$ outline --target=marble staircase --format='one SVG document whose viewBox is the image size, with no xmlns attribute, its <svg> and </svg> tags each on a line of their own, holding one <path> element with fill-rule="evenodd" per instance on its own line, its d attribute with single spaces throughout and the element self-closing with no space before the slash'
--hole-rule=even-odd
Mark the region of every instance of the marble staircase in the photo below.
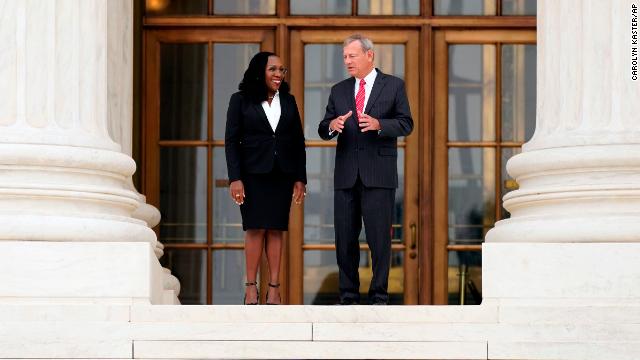
<svg viewBox="0 0 640 360">
<path fill-rule="evenodd" d="M 254 306 L 215 306 L 77 305 L 0 305 L 0 358 L 169 359 L 530 359 L 640 359 L 640 306 L 631 304 L 611 305 L 553 305 L 495 304 L 476 306 Z"/>
</svg>

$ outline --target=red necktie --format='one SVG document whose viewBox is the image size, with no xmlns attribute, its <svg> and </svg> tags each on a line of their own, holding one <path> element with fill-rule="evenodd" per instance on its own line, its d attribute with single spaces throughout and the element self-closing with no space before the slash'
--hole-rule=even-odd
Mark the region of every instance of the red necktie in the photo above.
<svg viewBox="0 0 640 360">
<path fill-rule="evenodd" d="M 364 78 L 360 80 L 358 91 L 355 99 L 357 112 L 362 113 L 363 113 L 364 109 L 365 95 L 365 87 L 366 83 L 364 79 Z"/>
</svg>

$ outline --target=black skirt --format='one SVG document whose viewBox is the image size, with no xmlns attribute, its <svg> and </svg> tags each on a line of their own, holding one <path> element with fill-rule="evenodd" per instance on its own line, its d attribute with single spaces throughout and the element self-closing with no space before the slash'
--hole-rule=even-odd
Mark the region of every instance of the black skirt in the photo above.
<svg viewBox="0 0 640 360">
<path fill-rule="evenodd" d="M 245 191 L 245 199 L 243 205 L 240 206 L 243 224 L 243 230 L 254 229 L 267 229 L 287 231 L 288 229 L 290 206 L 291 208 L 294 180 L 292 174 L 283 173 L 276 164 L 270 173 L 264 174 L 243 174 L 242 179 Z"/>
</svg>

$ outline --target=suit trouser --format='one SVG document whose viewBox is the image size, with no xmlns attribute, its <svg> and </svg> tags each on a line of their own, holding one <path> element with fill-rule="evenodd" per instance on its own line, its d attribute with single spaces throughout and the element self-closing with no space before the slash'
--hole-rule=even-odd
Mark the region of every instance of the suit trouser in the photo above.
<svg viewBox="0 0 640 360">
<path fill-rule="evenodd" d="M 392 218 L 395 195 L 395 189 L 383 188 L 369 188 L 364 186 L 359 177 L 352 188 L 335 190 L 334 195 L 334 217 L 336 241 L 336 251 L 339 270 L 339 287 L 341 300 L 348 298 L 359 302 L 359 277 L 358 270 L 360 259 L 359 243 L 358 239 L 364 219 L 365 234 L 367 242 L 371 251 L 373 275 L 368 294 L 369 302 L 378 301 L 388 302 L 388 279 L 390 267 L 391 249 L 391 234 Z"/>
</svg>

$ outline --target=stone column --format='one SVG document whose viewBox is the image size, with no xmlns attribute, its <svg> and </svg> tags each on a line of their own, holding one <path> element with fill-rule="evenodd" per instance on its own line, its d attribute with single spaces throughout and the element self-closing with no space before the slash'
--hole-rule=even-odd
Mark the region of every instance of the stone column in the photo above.
<svg viewBox="0 0 640 360">
<path fill-rule="evenodd" d="M 113 140 L 121 146 L 122 152 L 132 157 L 133 100 L 133 3 L 129 0 L 112 0 L 107 3 L 108 9 L 107 30 L 108 34 L 107 43 L 107 64 L 108 118 L 109 132 Z M 131 175 L 127 182 L 128 188 L 138 196 L 139 204 L 132 216 L 145 222 L 149 228 L 153 228 L 160 222 L 161 214 L 156 208 L 146 203 L 146 197 L 136 191 Z M 166 303 L 179 303 L 178 297 L 180 286 L 178 279 L 170 273 L 169 269 L 163 268 L 164 275 L 163 280 L 165 292 Z M 156 240 L 154 251 L 158 259 L 164 255 L 164 245 Z"/>
<path fill-rule="evenodd" d="M 640 146 L 640 81 L 632 81 L 632 45 L 632 24 L 633 0 L 602 1 L 598 0 L 538 0 L 537 57 L 538 66 L 536 131 L 532 139 L 523 146 L 523 152 L 509 160 L 506 170 L 518 181 L 519 189 L 504 195 L 504 206 L 511 214 L 511 218 L 499 222 L 487 235 L 483 251 L 483 283 L 485 299 L 506 301 L 603 303 L 640 302 Z"/>
<path fill-rule="evenodd" d="M 131 66 L 132 6 L 128 0 L 0 0 L 0 122 L 0 284 L 0 302 L 65 301 L 166 303 L 163 283 L 164 273 L 157 258 L 163 252 L 147 222 L 132 216 L 145 202 L 130 183 L 136 164 L 113 139 L 117 137 L 130 151 L 131 125 Z"/>
</svg>

